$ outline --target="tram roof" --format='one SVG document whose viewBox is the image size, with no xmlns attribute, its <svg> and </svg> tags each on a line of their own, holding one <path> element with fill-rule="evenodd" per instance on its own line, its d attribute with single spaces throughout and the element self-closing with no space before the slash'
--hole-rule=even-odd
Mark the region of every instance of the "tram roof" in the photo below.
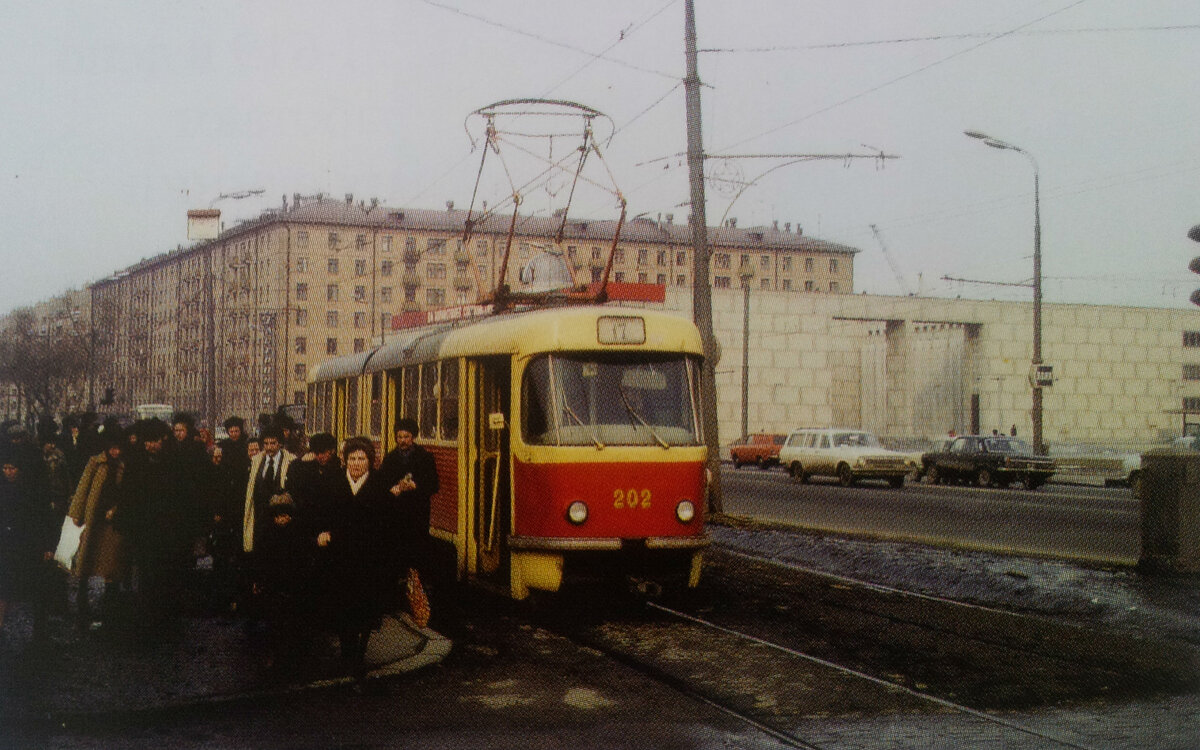
<svg viewBox="0 0 1200 750">
<path fill-rule="evenodd" d="M 658 351 L 676 351 L 699 355 L 703 350 L 698 330 L 690 320 L 666 312 L 636 308 L 588 306 L 545 309 L 504 314 L 463 323 L 449 323 L 396 332 L 383 344 L 369 351 L 326 361 L 310 371 L 309 382 L 360 375 L 363 371 L 385 370 L 420 362 L 450 357 L 533 354 L 537 352 L 599 350 L 635 351 L 644 349 Z M 637 317 L 646 321 L 645 343 L 602 345 L 597 342 L 597 320 L 604 316 Z"/>
</svg>

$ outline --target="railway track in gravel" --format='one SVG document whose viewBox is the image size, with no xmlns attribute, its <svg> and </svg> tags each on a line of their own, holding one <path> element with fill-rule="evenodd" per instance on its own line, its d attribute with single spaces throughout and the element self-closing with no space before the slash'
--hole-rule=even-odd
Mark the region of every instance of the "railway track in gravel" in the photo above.
<svg viewBox="0 0 1200 750">
<path fill-rule="evenodd" d="M 896 589 L 723 550 L 713 550 L 702 595 L 683 608 L 649 602 L 642 611 L 589 623 L 551 624 L 553 630 L 754 727 L 788 747 L 821 747 L 803 734 L 806 721 L 843 715 L 870 715 L 897 712 L 955 712 L 989 727 L 1049 746 L 1081 748 L 1088 745 L 997 716 L 992 711 L 1025 709 L 1088 700 L 1117 700 L 1197 689 L 1197 655 L 1193 649 L 1058 623 L 1039 617 Z"/>
</svg>

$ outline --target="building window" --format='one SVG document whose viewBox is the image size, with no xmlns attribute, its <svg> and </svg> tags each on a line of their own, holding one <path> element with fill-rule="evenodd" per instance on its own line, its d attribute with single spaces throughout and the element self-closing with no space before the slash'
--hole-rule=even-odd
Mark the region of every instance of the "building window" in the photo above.
<svg viewBox="0 0 1200 750">
<path fill-rule="evenodd" d="M 429 238 L 426 244 L 427 252 L 431 255 L 439 256 L 444 255 L 446 240 L 443 238 Z"/>
<path fill-rule="evenodd" d="M 307 283 L 297 283 L 295 293 L 297 301 L 307 301 L 307 296 L 308 287 Z"/>
<path fill-rule="evenodd" d="M 594 245 L 591 249 L 591 260 L 600 260 L 602 256 L 601 248 Z"/>
<path fill-rule="evenodd" d="M 427 268 L 427 278 L 431 280 L 438 279 L 446 279 L 446 265 L 443 263 L 430 263 Z"/>
<path fill-rule="evenodd" d="M 730 269 L 730 255 L 723 253 L 719 253 L 715 255 L 715 266 L 719 269 Z"/>
<path fill-rule="evenodd" d="M 726 276 L 715 276 L 713 280 L 713 288 L 730 288 L 730 277 Z"/>
<path fill-rule="evenodd" d="M 306 327 L 308 318 L 308 311 L 305 309 L 298 309 L 296 312 L 296 325 L 299 327 Z"/>
<path fill-rule="evenodd" d="M 771 290 L 771 280 L 766 278 L 760 279 L 760 290 Z"/>
<path fill-rule="evenodd" d="M 295 379 L 305 379 L 307 372 L 306 364 L 298 362 L 294 364 L 294 368 L 293 370 Z"/>
<path fill-rule="evenodd" d="M 637 255 L 637 263 L 639 266 L 646 265 L 648 261 L 648 250 L 645 248 L 639 248 Z"/>
<path fill-rule="evenodd" d="M 307 344 L 306 337 L 297 337 L 295 340 L 295 354 L 305 354 L 307 350 Z"/>
<path fill-rule="evenodd" d="M 367 273 L 367 263 L 365 259 L 355 259 L 355 276 L 365 276 Z"/>
<path fill-rule="evenodd" d="M 804 291 L 809 292 L 814 291 L 814 282 L 811 280 L 806 280 L 804 283 Z"/>
<path fill-rule="evenodd" d="M 615 264 L 624 264 L 625 254 L 623 249 L 618 249 L 614 251 L 613 259 Z"/>
<path fill-rule="evenodd" d="M 638 283 L 644 284 L 648 282 L 648 274 L 643 272 L 644 273 L 638 273 Z"/>
<path fill-rule="evenodd" d="M 667 282 L 667 274 L 657 274 L 656 283 L 660 285 L 665 285 Z"/>
<path fill-rule="evenodd" d="M 686 251 L 678 251 L 676 254 L 676 265 L 684 265 L 687 260 Z"/>
<path fill-rule="evenodd" d="M 1183 372 L 1183 380 L 1192 381 L 1200 380 L 1200 364 L 1182 364 Z"/>
<path fill-rule="evenodd" d="M 299 257 L 296 262 L 296 269 L 297 273 L 308 273 L 308 266 L 309 260 L 305 257 Z"/>
<path fill-rule="evenodd" d="M 338 232 L 329 232 L 327 238 L 327 244 L 330 249 L 336 249 L 338 242 Z"/>
<path fill-rule="evenodd" d="M 386 303 L 392 302 L 392 287 L 381 287 L 379 291 L 380 291 L 380 301 Z"/>
<path fill-rule="evenodd" d="M 676 276 L 676 286 L 681 287 L 686 286 L 686 276 L 682 274 Z"/>
<path fill-rule="evenodd" d="M 303 403 L 305 400 L 305 390 L 295 390 L 293 393 L 293 403 Z"/>
<path fill-rule="evenodd" d="M 303 248 L 308 246 L 308 231 L 298 231 L 296 236 L 297 242 L 297 246 Z"/>
<path fill-rule="evenodd" d="M 784 257 L 782 263 L 782 270 L 786 272 L 790 272 L 792 268 L 792 257 Z"/>
<path fill-rule="evenodd" d="M 1183 331 L 1183 347 L 1188 348 L 1196 348 L 1200 347 L 1200 331 Z"/>
<path fill-rule="evenodd" d="M 354 352 L 359 353 L 365 351 L 365 339 L 361 338 L 355 338 L 353 342 Z"/>
<path fill-rule="evenodd" d="M 430 305 L 441 305 L 445 303 L 445 290 L 438 288 L 427 288 L 426 302 Z"/>
<path fill-rule="evenodd" d="M 838 259 L 830 259 L 829 264 L 829 269 L 830 273 L 834 273 L 838 272 Z"/>
<path fill-rule="evenodd" d="M 338 274 L 338 258 L 329 258 L 327 263 L 327 267 L 328 273 L 333 274 Z"/>
<path fill-rule="evenodd" d="M 361 233 L 356 235 L 356 246 L 360 248 L 364 247 L 366 244 L 366 235 Z"/>
<path fill-rule="evenodd" d="M 329 337 L 326 341 L 326 355 L 337 355 L 337 339 L 334 337 Z"/>
<path fill-rule="evenodd" d="M 1200 397 L 1184 397 L 1182 400 L 1182 408 L 1184 412 L 1191 413 L 1200 412 Z"/>
<path fill-rule="evenodd" d="M 572 245 L 567 246 L 567 257 L 572 260 L 576 259 L 577 250 L 576 246 Z"/>
<path fill-rule="evenodd" d="M 393 237 L 390 235 L 386 235 L 382 237 L 383 243 L 383 252 L 387 253 L 391 253 L 393 248 Z"/>
<path fill-rule="evenodd" d="M 338 326 L 338 311 L 334 310 L 326 312 L 326 324 L 328 327 L 335 328 Z"/>
<path fill-rule="evenodd" d="M 359 302 L 362 302 L 366 300 L 366 289 L 364 285 L 356 285 L 354 291 L 354 299 Z"/>
<path fill-rule="evenodd" d="M 380 271 L 381 275 L 386 276 L 391 276 L 393 272 L 394 265 L 392 260 L 385 260 L 381 262 Z"/>
<path fill-rule="evenodd" d="M 338 284 L 328 284 L 327 287 L 327 301 L 338 301 Z"/>
<path fill-rule="evenodd" d="M 814 270 L 814 259 L 810 257 L 806 257 L 804 260 L 804 269 L 806 272 L 810 272 Z"/>
<path fill-rule="evenodd" d="M 834 281 L 835 282 L 830 282 L 829 289 L 830 292 L 838 292 L 840 288 L 838 282 Z"/>
<path fill-rule="evenodd" d="M 367 313 L 359 311 L 354 313 L 354 327 L 359 329 L 367 327 Z"/>
<path fill-rule="evenodd" d="M 771 267 L 771 259 L 769 255 L 762 255 L 760 258 L 760 269 L 765 270 L 769 270 Z"/>
<path fill-rule="evenodd" d="M 392 323 L 392 312 L 384 312 L 380 314 L 380 327 L 382 331 L 390 330 Z"/>
<path fill-rule="evenodd" d="M 667 251 L 663 250 L 659 250 L 656 255 L 656 264 L 659 266 L 663 266 L 667 265 Z"/>
<path fill-rule="evenodd" d="M 614 280 L 616 283 L 620 283 L 624 282 L 624 276 L 625 276 L 624 272 L 618 271 L 614 273 Z"/>
<path fill-rule="evenodd" d="M 782 289 L 789 292 L 792 288 L 792 284 L 790 279 L 784 279 L 782 282 Z"/>
<path fill-rule="evenodd" d="M 416 296 L 417 286 L 406 286 L 404 292 L 405 290 L 405 296 L 404 294 L 405 301 L 416 301 Z"/>
</svg>

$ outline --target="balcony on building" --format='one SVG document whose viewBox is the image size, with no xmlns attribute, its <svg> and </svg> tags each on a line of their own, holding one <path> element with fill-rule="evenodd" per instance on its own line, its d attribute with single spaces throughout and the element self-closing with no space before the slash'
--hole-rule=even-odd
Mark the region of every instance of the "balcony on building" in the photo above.
<svg viewBox="0 0 1200 750">
<path fill-rule="evenodd" d="M 455 289 L 462 290 L 469 290 L 473 285 L 472 280 L 468 274 L 462 273 L 454 275 L 453 285 Z"/>
<path fill-rule="evenodd" d="M 401 283 L 404 287 L 409 288 L 420 287 L 423 283 L 419 272 L 406 270 L 401 274 Z"/>
</svg>

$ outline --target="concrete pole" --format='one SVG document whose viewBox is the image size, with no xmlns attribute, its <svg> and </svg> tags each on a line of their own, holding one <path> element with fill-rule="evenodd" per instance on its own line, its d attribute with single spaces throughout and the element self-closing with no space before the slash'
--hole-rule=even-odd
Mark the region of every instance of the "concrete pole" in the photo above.
<svg viewBox="0 0 1200 750">
<path fill-rule="evenodd" d="M 686 62 L 685 93 L 690 196 L 690 219 L 693 253 L 693 319 L 700 331 L 705 356 L 701 376 L 701 406 L 705 441 L 708 448 L 708 467 L 711 477 L 709 497 L 710 512 L 723 513 L 721 484 L 715 372 L 717 350 L 713 330 L 710 278 L 710 250 L 708 245 L 704 177 L 704 157 L 701 126 L 700 81 L 698 72 L 694 6 L 694 0 L 685 0 L 685 52 Z"/>
</svg>

